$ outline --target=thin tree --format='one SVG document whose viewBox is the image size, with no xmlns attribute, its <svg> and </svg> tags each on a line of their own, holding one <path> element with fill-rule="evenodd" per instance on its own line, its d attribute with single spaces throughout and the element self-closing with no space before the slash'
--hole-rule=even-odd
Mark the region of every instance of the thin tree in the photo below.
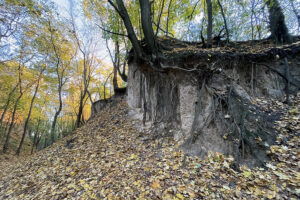
<svg viewBox="0 0 300 200">
<path fill-rule="evenodd" d="M 165 0 L 162 0 L 161 4 L 161 8 L 158 19 L 157 25 L 157 29 L 155 35 L 156 38 L 160 29 L 161 16 L 162 16 L 164 8 Z"/>
<path fill-rule="evenodd" d="M 87 94 L 91 104 L 92 106 L 93 102 L 91 95 L 89 91 L 89 86 L 92 76 L 91 78 L 92 69 L 91 71 L 91 67 L 93 64 L 94 60 L 94 56 L 95 55 L 91 54 L 90 49 L 92 43 L 91 39 L 86 45 L 80 40 L 78 32 L 78 28 L 76 26 L 73 11 L 73 4 L 74 6 L 73 0 L 69 0 L 70 7 L 69 8 L 69 13 L 71 18 L 72 32 L 78 49 L 81 53 L 83 58 L 83 74 L 82 72 L 83 80 L 83 90 L 81 89 L 80 95 L 80 99 L 77 117 L 76 123 L 76 127 L 79 128 L 82 122 L 83 115 L 84 101 L 84 99 L 85 101 Z"/>
<path fill-rule="evenodd" d="M 230 38 L 229 34 L 229 30 L 228 29 L 226 17 L 224 12 L 223 7 L 220 1 L 221 0 L 217 0 L 219 6 L 221 11 L 222 16 L 224 23 L 225 30 L 226 32 L 226 40 L 228 44 L 229 40 L 229 36 Z M 252 23 L 252 20 L 251 21 Z"/>
<path fill-rule="evenodd" d="M 39 136 L 39 128 L 41 120 L 39 117 L 36 129 L 34 133 L 34 136 L 31 150 L 31 154 L 33 154 L 34 146 L 37 150 L 37 147 L 39 139 L 38 134 Z"/>
<path fill-rule="evenodd" d="M 17 89 L 19 85 L 19 81 L 10 92 L 8 96 L 8 98 L 5 104 L 4 109 L 1 115 L 0 122 L 0 128 L 2 125 L 2 123 L 8 109 L 11 101 L 11 99 L 13 95 Z"/>
<path fill-rule="evenodd" d="M 115 41 L 115 51 L 114 58 L 108 44 L 108 40 L 106 38 L 106 46 L 109 53 L 109 55 L 113 64 L 113 89 L 115 93 L 118 88 L 117 76 L 118 70 L 120 64 L 119 57 L 119 42 L 117 41 Z M 104 86 L 105 88 L 105 83 Z"/>
<path fill-rule="evenodd" d="M 57 76 L 58 86 L 58 90 L 57 88 L 59 100 L 59 106 L 55 113 L 54 117 L 52 122 L 50 136 L 51 134 L 51 143 L 54 143 L 55 141 L 55 131 L 57 120 L 58 117 L 62 109 L 63 104 L 62 97 L 62 90 L 67 80 L 65 77 L 66 65 L 65 67 L 61 61 L 61 56 L 55 40 L 54 35 L 55 30 L 53 26 L 52 27 L 51 22 L 49 19 L 48 23 L 50 35 L 50 41 L 52 48 L 53 49 L 56 61 L 55 66 L 55 71 Z"/>
<path fill-rule="evenodd" d="M 24 88 L 23 89 L 22 82 L 22 76 L 23 66 L 24 64 L 20 62 L 19 64 L 18 71 L 18 76 L 19 94 L 14 104 L 11 120 L 6 137 L 5 142 L 3 148 L 3 153 L 5 153 L 7 152 L 10 136 L 11 133 L 14 125 L 15 121 L 16 114 L 19 103 L 22 97 L 26 91 L 28 89 L 31 87 L 33 83 L 28 83 L 26 87 Z M 22 54 L 21 52 L 21 58 L 23 55 Z"/>
<path fill-rule="evenodd" d="M 166 24 L 166 30 L 165 35 L 168 36 L 169 32 L 169 24 L 170 12 L 171 10 L 172 0 L 170 0 L 168 7 L 167 21 Z"/>
<path fill-rule="evenodd" d="M 37 81 L 35 89 L 34 94 L 31 100 L 30 106 L 27 117 L 25 121 L 25 123 L 22 136 L 19 146 L 16 152 L 16 155 L 19 155 L 21 151 L 22 145 L 23 145 L 28 126 L 32 111 L 33 105 L 34 105 L 34 101 L 36 97 L 40 84 L 40 81 L 45 70 L 45 68 L 44 66 L 41 70 L 39 75 Z"/>
</svg>

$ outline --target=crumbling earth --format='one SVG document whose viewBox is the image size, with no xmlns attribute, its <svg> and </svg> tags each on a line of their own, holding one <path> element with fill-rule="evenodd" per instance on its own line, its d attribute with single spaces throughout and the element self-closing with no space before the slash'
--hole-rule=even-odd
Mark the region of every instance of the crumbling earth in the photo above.
<svg viewBox="0 0 300 200">
<path fill-rule="evenodd" d="M 272 102 L 256 98 L 256 104 L 270 108 L 277 112 L 283 112 L 283 116 L 277 123 L 278 136 L 276 145 L 271 146 L 267 152 L 272 160 L 263 167 L 249 169 L 244 166 L 232 167 L 233 158 L 217 153 L 209 153 L 205 159 L 187 156 L 180 150 L 179 145 L 171 137 L 152 140 L 150 133 L 138 132 L 133 126 L 133 121 L 128 118 L 128 108 L 123 100 L 115 106 L 107 105 L 105 109 L 81 128 L 76 130 L 73 135 L 39 152 L 32 157 L 22 158 L 17 162 L 7 162 L 4 169 L 0 169 L 0 199 L 262 199 L 300 199 L 300 153 L 299 142 L 300 124 L 299 115 L 300 97 L 293 99 L 290 107 L 277 101 Z M 257 143 L 262 142 L 257 137 Z"/>
</svg>

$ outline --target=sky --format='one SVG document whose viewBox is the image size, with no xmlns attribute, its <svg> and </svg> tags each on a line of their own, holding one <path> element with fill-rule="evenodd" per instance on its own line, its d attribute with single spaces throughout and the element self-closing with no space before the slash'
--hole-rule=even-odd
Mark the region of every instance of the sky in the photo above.
<svg viewBox="0 0 300 200">
<path fill-rule="evenodd" d="M 101 38 L 101 31 L 99 29 L 96 35 L 100 36 L 100 37 L 98 37 L 94 40 L 97 44 L 97 48 L 96 53 L 97 57 L 102 60 L 105 65 L 112 65 L 112 63 L 109 56 L 109 53 L 106 48 L 105 41 Z M 84 24 L 86 20 L 82 14 L 80 6 L 81 1 L 77 0 L 73 0 L 74 4 L 76 7 L 74 12 L 76 16 L 75 17 L 76 24 L 79 28 L 80 30 L 89 32 L 89 30 L 86 30 L 87 25 L 86 27 Z M 61 16 L 66 18 L 70 18 L 69 9 L 70 11 L 70 5 L 69 0 L 52 0 L 56 5 L 58 9 L 58 11 Z M 95 27 L 97 28 L 97 29 L 93 31 L 97 31 L 98 27 Z M 112 45 L 110 45 L 111 47 L 112 49 Z"/>
</svg>

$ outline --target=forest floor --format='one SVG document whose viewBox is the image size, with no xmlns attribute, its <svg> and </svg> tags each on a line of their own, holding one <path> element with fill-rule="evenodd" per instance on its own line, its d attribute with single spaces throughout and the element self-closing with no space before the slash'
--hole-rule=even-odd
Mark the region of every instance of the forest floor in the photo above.
<svg viewBox="0 0 300 200">
<path fill-rule="evenodd" d="M 249 169 L 243 165 L 237 172 L 231 168 L 232 157 L 226 157 L 218 153 L 210 154 L 203 160 L 196 157 L 185 157 L 183 152 L 179 150 L 178 144 L 170 138 L 153 140 L 144 140 L 152 137 L 133 128 L 133 121 L 127 118 L 128 109 L 124 101 L 113 107 L 107 107 L 97 116 L 81 128 L 76 130 L 74 134 L 41 151 L 30 157 L 24 157 L 12 162 L 8 161 L 5 168 L 0 169 L 0 199 L 300 199 L 300 174 L 299 170 L 300 162 L 299 134 L 300 130 L 299 110 L 300 102 L 299 97 L 290 108 L 279 102 L 269 102 L 257 99 L 256 103 L 284 112 L 281 120 L 277 122 L 277 128 L 280 133 L 277 140 L 277 145 L 271 146 L 269 152 L 271 160 L 265 167 Z"/>
</svg>

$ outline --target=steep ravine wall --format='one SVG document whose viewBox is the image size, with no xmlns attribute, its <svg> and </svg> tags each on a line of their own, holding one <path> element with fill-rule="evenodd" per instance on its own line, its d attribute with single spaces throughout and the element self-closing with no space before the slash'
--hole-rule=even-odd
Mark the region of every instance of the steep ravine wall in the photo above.
<svg viewBox="0 0 300 200">
<path fill-rule="evenodd" d="M 127 98 L 128 104 L 137 118 L 145 125 L 150 127 L 163 137 L 167 133 L 171 132 L 176 139 L 182 141 L 182 147 L 188 154 L 201 156 L 206 155 L 208 151 L 219 152 L 229 155 L 233 155 L 237 161 L 251 165 L 261 164 L 268 159 L 264 152 L 267 146 L 271 145 L 275 140 L 276 132 L 273 128 L 273 122 L 279 118 L 279 114 L 265 112 L 258 106 L 252 103 L 256 97 L 284 99 L 286 83 L 284 79 L 264 65 L 270 66 L 282 74 L 286 74 L 286 64 L 284 59 L 274 59 L 263 63 L 231 62 L 207 65 L 189 70 L 179 65 L 164 65 L 165 70 L 162 72 L 140 66 L 133 62 L 129 63 Z M 295 87 L 300 81 L 300 56 L 288 60 L 290 80 L 294 82 L 289 87 L 290 93 L 295 93 L 299 88 Z M 259 136 L 262 140 L 260 145 L 256 141 Z M 196 60 L 190 63 L 197 63 Z"/>
</svg>

